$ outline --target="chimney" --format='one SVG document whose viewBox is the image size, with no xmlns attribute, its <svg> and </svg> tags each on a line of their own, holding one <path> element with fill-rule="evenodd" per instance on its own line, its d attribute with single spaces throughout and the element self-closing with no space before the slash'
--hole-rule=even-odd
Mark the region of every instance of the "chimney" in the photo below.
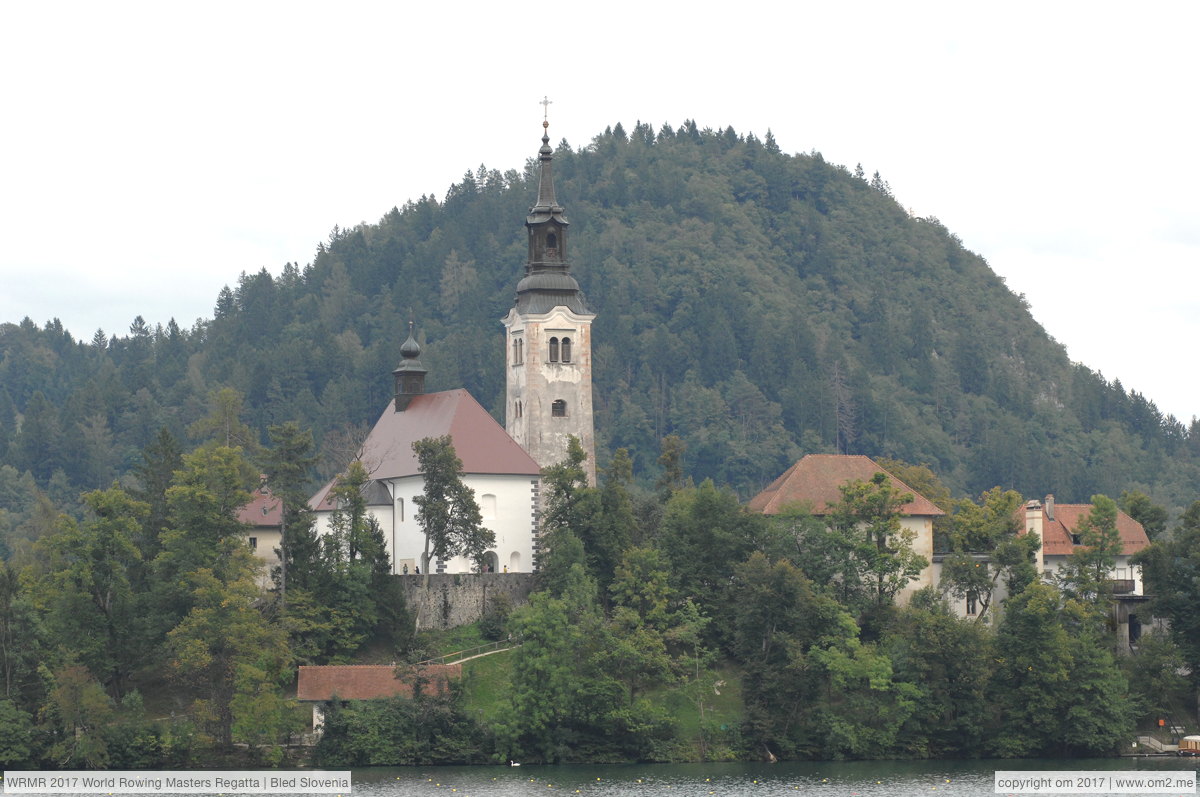
<svg viewBox="0 0 1200 797">
<path fill-rule="evenodd" d="M 1045 510 L 1047 519 L 1053 521 L 1054 519 L 1054 498 L 1053 494 L 1047 494 L 1045 501 Z"/>
<path fill-rule="evenodd" d="M 1043 506 L 1034 498 L 1025 504 L 1025 527 L 1026 533 L 1036 536 L 1040 542 L 1044 543 L 1043 528 Z M 1035 566 L 1039 576 L 1044 572 L 1044 564 L 1043 551 L 1040 547 L 1035 556 Z"/>
</svg>

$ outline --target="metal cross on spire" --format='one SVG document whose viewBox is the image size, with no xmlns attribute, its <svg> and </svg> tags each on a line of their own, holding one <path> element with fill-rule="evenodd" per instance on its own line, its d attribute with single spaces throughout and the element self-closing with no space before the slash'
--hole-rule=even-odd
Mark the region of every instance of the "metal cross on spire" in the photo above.
<svg viewBox="0 0 1200 797">
<path fill-rule="evenodd" d="M 538 103 L 544 105 L 544 121 L 548 121 L 548 107 L 553 101 L 548 100 L 548 96 L 544 96 L 543 100 Z"/>
</svg>

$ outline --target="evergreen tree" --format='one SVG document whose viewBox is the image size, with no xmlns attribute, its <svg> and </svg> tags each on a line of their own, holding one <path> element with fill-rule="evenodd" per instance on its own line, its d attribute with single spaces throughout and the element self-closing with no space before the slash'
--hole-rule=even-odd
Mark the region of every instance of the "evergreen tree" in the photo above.
<svg viewBox="0 0 1200 797">
<path fill-rule="evenodd" d="M 462 464 L 454 450 L 451 437 L 446 436 L 438 438 L 425 438 L 412 445 L 418 460 L 418 469 L 424 480 L 422 494 L 413 498 L 417 507 L 416 518 L 425 535 L 425 547 L 422 559 L 427 586 L 429 571 L 435 560 L 446 561 L 455 556 L 464 555 L 476 562 L 477 567 L 481 567 L 483 554 L 495 543 L 495 533 L 482 525 L 481 513 L 472 491 L 463 481 Z"/>
<path fill-rule="evenodd" d="M 268 432 L 272 445 L 266 452 L 264 467 L 266 479 L 273 495 L 281 504 L 281 517 L 278 584 L 281 604 L 286 608 L 288 572 L 298 558 L 301 586 L 309 582 L 312 569 L 317 565 L 318 549 L 314 528 L 315 522 L 307 498 L 310 474 L 317 461 L 311 431 L 302 430 L 296 422 L 288 422 L 281 425 L 269 427 Z"/>
</svg>

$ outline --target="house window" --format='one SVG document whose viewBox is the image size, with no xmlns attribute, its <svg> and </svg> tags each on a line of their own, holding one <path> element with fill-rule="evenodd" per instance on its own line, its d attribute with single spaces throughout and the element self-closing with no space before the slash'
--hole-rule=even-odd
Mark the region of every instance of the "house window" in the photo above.
<svg viewBox="0 0 1200 797">
<path fill-rule="evenodd" d="M 1072 533 L 1070 534 L 1073 545 L 1077 545 L 1081 544 L 1081 535 L 1077 533 Z"/>
<path fill-rule="evenodd" d="M 552 417 L 567 417 L 567 406 L 565 400 L 559 399 L 552 402 Z"/>
<path fill-rule="evenodd" d="M 977 614 L 977 594 L 973 591 L 969 591 L 966 596 L 966 614 L 969 616 L 973 616 Z"/>
<path fill-rule="evenodd" d="M 561 359 L 563 363 L 567 363 L 571 362 L 571 338 L 564 337 L 561 342 Z"/>
<path fill-rule="evenodd" d="M 257 551 L 257 542 L 258 542 L 256 537 L 249 537 L 248 539 L 249 547 L 253 550 Z"/>
<path fill-rule="evenodd" d="M 549 362 L 554 363 L 559 362 L 559 339 L 556 337 L 551 337 L 549 341 Z"/>
</svg>

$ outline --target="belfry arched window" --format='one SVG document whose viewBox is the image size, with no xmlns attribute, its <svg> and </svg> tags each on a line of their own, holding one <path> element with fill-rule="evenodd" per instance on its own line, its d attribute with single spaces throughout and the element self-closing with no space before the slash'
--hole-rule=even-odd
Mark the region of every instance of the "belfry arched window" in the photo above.
<svg viewBox="0 0 1200 797">
<path fill-rule="evenodd" d="M 552 403 L 552 417 L 567 417 L 567 405 L 565 401 L 566 400 L 558 399 Z"/>
<path fill-rule="evenodd" d="M 561 341 L 561 361 L 564 363 L 571 363 L 571 339 L 565 336 Z"/>
<path fill-rule="evenodd" d="M 547 235 L 546 241 L 548 249 L 556 249 L 558 244 L 557 243 L 557 237 L 555 233 L 551 232 Z"/>
<path fill-rule="evenodd" d="M 554 363 L 559 362 L 559 340 L 556 336 L 549 339 L 549 362 Z"/>
</svg>

